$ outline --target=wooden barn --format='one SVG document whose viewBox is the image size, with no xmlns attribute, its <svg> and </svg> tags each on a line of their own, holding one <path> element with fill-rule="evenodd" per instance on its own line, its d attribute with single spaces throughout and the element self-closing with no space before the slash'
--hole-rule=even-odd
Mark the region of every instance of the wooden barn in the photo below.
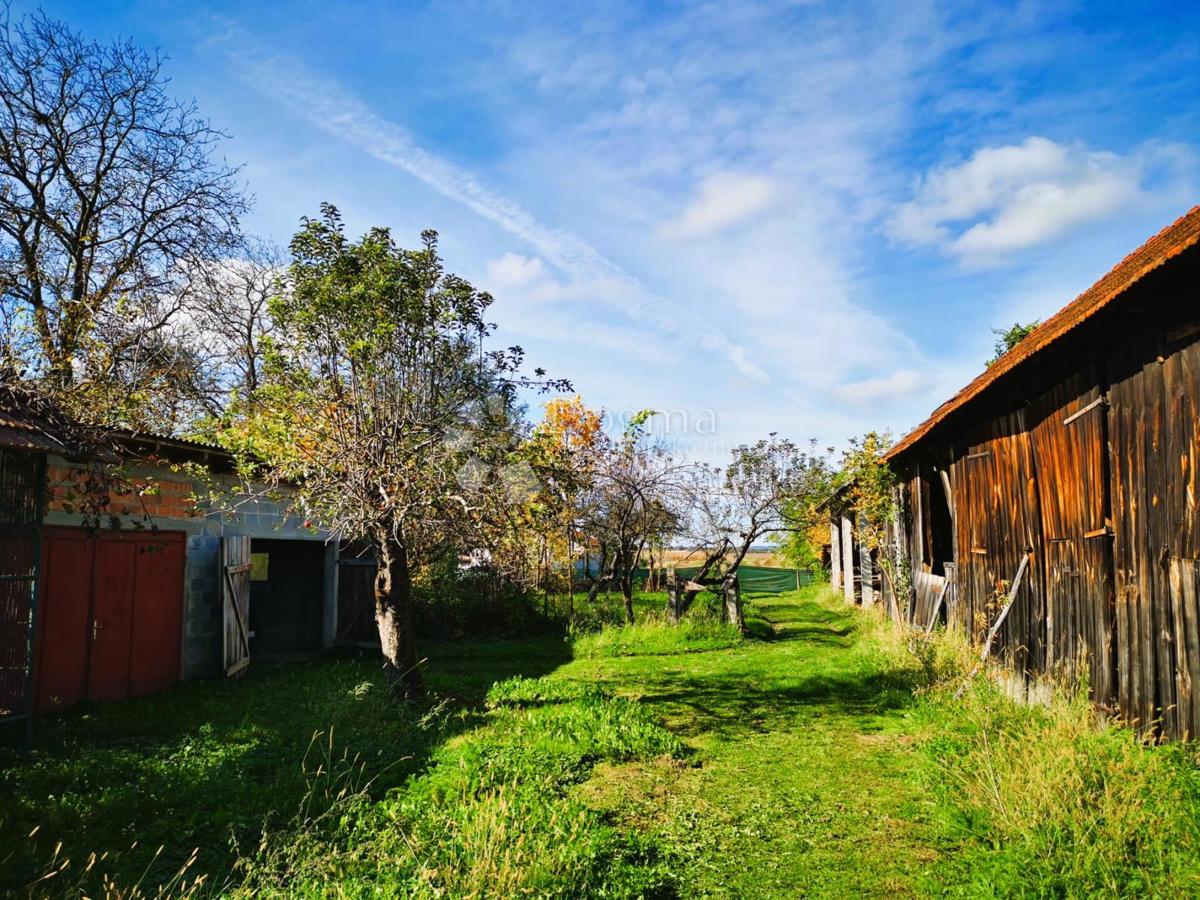
<svg viewBox="0 0 1200 900">
<path fill-rule="evenodd" d="M 995 643 L 1016 671 L 1029 676 L 1086 665 L 1095 701 L 1141 726 L 1176 737 L 1200 734 L 1200 370 L 1200 207 L 1196 207 L 1143 245 L 939 408 L 891 450 L 888 458 L 901 480 L 899 546 L 911 569 L 915 595 L 903 614 L 922 627 L 942 618 L 978 639 L 989 628 L 1014 585 L 1017 593 Z"/>
<path fill-rule="evenodd" d="M 104 437 L 122 471 L 119 479 L 101 479 L 95 474 L 106 466 L 70 453 L 49 428 L 10 409 L 0 411 L 0 642 L 0 720 L 64 708 L 82 700 L 103 701 L 156 692 L 180 680 L 236 674 L 254 659 L 284 659 L 313 654 L 334 643 L 338 633 L 338 557 L 336 541 L 286 515 L 282 505 L 265 498 L 221 510 L 196 500 L 208 491 L 189 474 L 196 465 L 219 477 L 232 471 L 232 460 L 222 448 L 176 438 L 107 430 Z M 92 494 L 86 523 L 83 496 Z M 98 505 L 94 492 L 106 495 Z M 96 523 L 95 509 L 105 510 Z"/>
</svg>

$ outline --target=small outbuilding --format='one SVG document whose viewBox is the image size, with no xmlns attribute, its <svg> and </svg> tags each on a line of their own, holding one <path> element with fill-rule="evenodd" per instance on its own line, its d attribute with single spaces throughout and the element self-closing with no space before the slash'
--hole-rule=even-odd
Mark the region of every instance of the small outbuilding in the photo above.
<svg viewBox="0 0 1200 900">
<path fill-rule="evenodd" d="M 338 544 L 327 535 L 286 514 L 285 505 L 267 496 L 214 506 L 210 479 L 232 479 L 233 459 L 223 448 L 185 439 L 108 429 L 103 434 L 113 459 L 88 459 L 72 453 L 49 428 L 9 407 L 0 412 L 0 719 L 65 708 L 81 700 L 106 701 L 156 692 L 182 680 L 237 674 L 254 660 L 281 660 L 314 654 L 334 644 L 338 633 Z M 100 475 L 115 464 L 121 469 L 119 479 Z"/>
</svg>

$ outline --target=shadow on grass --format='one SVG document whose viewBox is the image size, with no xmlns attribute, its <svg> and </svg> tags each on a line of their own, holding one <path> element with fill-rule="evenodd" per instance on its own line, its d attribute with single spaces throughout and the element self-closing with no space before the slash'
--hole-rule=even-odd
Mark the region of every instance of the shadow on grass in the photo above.
<svg viewBox="0 0 1200 900">
<path fill-rule="evenodd" d="M 756 597 L 751 615 L 770 629 L 773 642 L 789 646 L 787 659 L 771 653 L 760 658 L 740 659 L 726 668 L 709 671 L 675 671 L 669 675 L 639 672 L 637 677 L 640 700 L 660 706 L 672 720 L 672 728 L 687 737 L 704 733 L 731 740 L 828 716 L 850 716 L 866 721 L 911 704 L 920 679 L 916 670 L 897 667 L 883 658 L 851 655 L 859 641 L 857 620 L 851 610 L 832 608 L 817 601 Z"/>
<path fill-rule="evenodd" d="M 243 679 L 186 684 L 158 696 L 72 711 L 36 721 L 34 745 L 27 752 L 0 751 L 0 893 L 17 892 L 43 873 L 58 841 L 64 842 L 58 859 L 71 858 L 73 872 L 83 869 L 90 853 L 110 854 L 103 867 L 121 883 L 132 884 L 146 872 L 142 887 L 156 885 L 176 872 L 195 847 L 201 851 L 188 876 L 206 873 L 219 885 L 228 875 L 239 848 L 254 848 L 264 827 L 285 827 L 297 812 L 318 765 L 347 767 L 357 759 L 363 784 L 372 779 L 372 794 L 380 795 L 422 767 L 441 742 L 479 722 L 481 702 L 493 681 L 519 674 L 534 677 L 551 672 L 569 658 L 569 648 L 559 636 L 539 639 L 429 645 L 426 671 L 432 701 L 418 706 L 397 705 L 389 699 L 377 657 L 325 659 L 294 664 L 253 667 Z"/>
</svg>

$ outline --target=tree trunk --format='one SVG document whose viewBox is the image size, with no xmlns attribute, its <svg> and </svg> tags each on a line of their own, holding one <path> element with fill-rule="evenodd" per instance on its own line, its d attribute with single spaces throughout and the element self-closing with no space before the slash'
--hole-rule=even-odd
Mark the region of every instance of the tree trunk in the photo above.
<svg viewBox="0 0 1200 900">
<path fill-rule="evenodd" d="M 633 592 L 632 586 L 633 578 L 631 572 L 628 572 L 621 577 L 621 589 L 626 622 L 631 625 L 634 623 Z"/>
<path fill-rule="evenodd" d="M 424 696 L 425 690 L 413 636 L 412 585 L 406 550 L 393 541 L 378 550 L 378 566 L 375 583 L 375 601 L 376 619 L 384 660 L 384 670 L 394 696 L 400 700 L 411 700 Z"/>
<path fill-rule="evenodd" d="M 725 606 L 726 618 L 729 623 L 736 626 L 744 635 L 747 631 L 745 623 L 743 606 L 736 571 L 726 577 L 722 584 L 722 590 Z"/>
</svg>

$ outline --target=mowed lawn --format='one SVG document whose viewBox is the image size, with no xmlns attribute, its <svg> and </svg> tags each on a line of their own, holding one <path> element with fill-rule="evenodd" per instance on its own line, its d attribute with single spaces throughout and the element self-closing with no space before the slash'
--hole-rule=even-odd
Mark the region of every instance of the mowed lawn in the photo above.
<svg viewBox="0 0 1200 900">
<path fill-rule="evenodd" d="M 574 660 L 554 675 L 608 685 L 642 703 L 691 749 L 682 766 L 658 761 L 599 767 L 585 788 L 592 802 L 632 828 L 656 834 L 679 855 L 679 893 L 694 897 L 901 896 L 916 892 L 920 873 L 935 857 L 932 831 L 927 827 L 906 709 L 912 702 L 912 672 L 890 666 L 863 627 L 863 618 L 825 590 L 754 598 L 750 626 L 756 637 L 733 649 L 697 653 Z"/>
<path fill-rule="evenodd" d="M 6 752 L 0 772 L 0 888 L 19 892 L 41 875 L 63 869 L 27 892 L 39 895 L 85 883 L 90 859 L 126 892 L 135 885 L 150 894 L 184 866 L 187 880 L 205 874 L 205 892 L 237 890 L 251 871 L 270 874 L 256 889 L 286 895 L 294 884 L 317 896 L 325 883 L 348 894 L 503 896 L 499 883 L 542 895 L 581 896 L 612 885 L 610 896 L 895 896 L 915 893 L 935 853 L 916 771 L 909 717 L 912 675 L 877 651 L 863 617 L 821 589 L 756 598 L 750 603 L 752 637 L 721 649 L 711 633 L 698 634 L 694 647 L 636 643 L 576 659 L 562 637 L 431 646 L 428 682 L 439 699 L 431 708 L 398 711 L 387 702 L 373 660 L 329 660 L 256 671 L 243 681 L 187 685 L 168 694 L 40 721 L 32 753 Z M 305 804 L 329 770 L 361 800 L 339 812 L 334 827 L 306 825 Z M 261 849 L 291 844 L 297 829 L 305 834 L 303 858 Z M 496 817 L 517 815 L 530 819 L 508 822 L 509 837 L 497 837 Z M 494 681 L 524 675 L 484 702 Z M 590 847 L 572 856 L 564 842 Z M 481 796 L 500 800 L 476 811 Z M 646 596 L 642 614 L 661 601 Z"/>
</svg>

